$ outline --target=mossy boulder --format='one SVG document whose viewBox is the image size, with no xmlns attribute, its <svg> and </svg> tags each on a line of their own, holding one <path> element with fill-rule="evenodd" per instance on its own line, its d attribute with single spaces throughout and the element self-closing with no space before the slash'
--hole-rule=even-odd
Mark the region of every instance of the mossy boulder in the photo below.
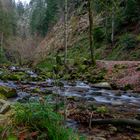
<svg viewBox="0 0 140 140">
<path fill-rule="evenodd" d="M 16 97 L 17 95 L 16 90 L 12 88 L 5 86 L 0 86 L 0 94 L 4 95 L 2 96 L 8 98 Z"/>
<path fill-rule="evenodd" d="M 0 93 L 0 99 L 2 99 L 6 100 L 7 99 L 4 95 Z"/>
<path fill-rule="evenodd" d="M 20 76 L 16 74 L 12 75 L 10 75 L 9 78 L 9 80 L 13 80 L 15 81 L 18 80 L 16 81 L 21 80 L 21 76 Z"/>
<path fill-rule="evenodd" d="M 7 70 L 3 70 L 1 71 L 0 72 L 0 79 L 5 81 L 8 80 L 10 74 Z"/>
<path fill-rule="evenodd" d="M 24 80 L 24 79 L 26 75 L 26 74 L 22 72 L 17 72 L 19 73 L 10 74 L 8 77 L 9 80 L 18 81 Z"/>
</svg>

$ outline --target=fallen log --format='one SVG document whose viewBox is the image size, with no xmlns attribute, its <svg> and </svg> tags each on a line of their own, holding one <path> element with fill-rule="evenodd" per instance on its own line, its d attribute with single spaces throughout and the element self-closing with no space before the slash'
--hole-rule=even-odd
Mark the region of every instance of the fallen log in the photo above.
<svg viewBox="0 0 140 140">
<path fill-rule="evenodd" d="M 123 125 L 127 126 L 140 127 L 140 120 L 133 119 L 135 120 L 131 119 L 92 119 L 91 122 L 92 127 L 94 125 L 105 125 L 110 124 L 119 126 L 123 126 Z"/>
</svg>

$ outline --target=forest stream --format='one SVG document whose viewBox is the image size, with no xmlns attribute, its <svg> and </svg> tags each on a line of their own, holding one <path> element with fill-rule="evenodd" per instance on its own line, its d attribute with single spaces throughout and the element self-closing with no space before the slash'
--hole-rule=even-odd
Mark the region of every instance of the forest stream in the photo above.
<svg viewBox="0 0 140 140">
<path fill-rule="evenodd" d="M 97 126 L 93 129 L 89 131 L 89 125 L 90 119 L 110 119 L 114 118 L 131 119 L 140 119 L 140 94 L 136 93 L 123 91 L 119 90 L 112 90 L 101 88 L 95 87 L 89 83 L 82 81 L 65 81 L 61 80 L 56 83 L 60 86 L 56 86 L 57 84 L 53 84 L 57 81 L 52 79 L 47 79 L 44 81 L 29 81 L 25 79 L 24 81 L 0 80 L 0 86 L 5 86 L 16 90 L 17 95 L 11 98 L 7 98 L 11 105 L 16 102 L 24 103 L 38 101 L 40 100 L 40 98 L 46 97 L 54 94 L 54 100 L 50 100 L 51 103 L 63 101 L 66 96 L 67 110 L 67 118 L 66 125 L 74 130 L 78 131 L 82 134 L 91 135 L 97 133 L 97 137 L 101 129 L 102 133 L 101 137 L 105 137 L 109 139 L 110 135 L 114 135 L 114 132 L 119 138 L 118 133 L 122 135 L 122 134 L 127 136 L 132 137 L 131 133 L 139 134 L 139 131 L 126 126 L 124 130 L 117 130 L 117 128 L 109 125 L 109 129 L 107 125 L 105 131 L 103 126 Z M 8 70 L 15 74 L 21 72 L 28 74 L 28 76 L 32 77 L 36 77 L 39 75 L 29 69 L 10 67 Z M 106 133 L 109 131 L 111 133 Z"/>
</svg>

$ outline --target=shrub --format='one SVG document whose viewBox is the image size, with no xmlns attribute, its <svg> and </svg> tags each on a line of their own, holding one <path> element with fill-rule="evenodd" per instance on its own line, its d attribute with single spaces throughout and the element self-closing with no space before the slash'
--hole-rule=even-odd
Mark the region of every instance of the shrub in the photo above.
<svg viewBox="0 0 140 140">
<path fill-rule="evenodd" d="M 119 40 L 119 45 L 123 47 L 125 49 L 134 49 L 136 47 L 137 43 L 136 39 L 135 38 L 132 34 L 127 34 L 127 33 L 123 35 L 122 35 Z"/>
<path fill-rule="evenodd" d="M 105 36 L 104 31 L 102 27 L 96 27 L 95 29 L 94 27 L 93 33 L 94 41 L 97 43 L 99 43 L 103 41 Z"/>
<path fill-rule="evenodd" d="M 70 139 L 75 140 L 77 139 L 77 135 L 75 135 L 71 129 L 68 129 L 62 125 L 63 118 L 62 120 L 62 118 L 58 113 L 54 112 L 54 105 L 48 104 L 46 100 L 45 102 L 33 102 L 25 104 L 21 104 L 19 103 L 15 105 L 14 104 L 13 111 L 14 111 L 13 118 L 13 124 L 16 124 L 16 126 L 21 125 L 19 126 L 24 126 L 30 129 L 30 130 L 39 131 L 40 133 L 41 134 L 37 137 L 40 138 L 55 140 L 66 140 Z M 47 131 L 47 135 L 46 133 Z"/>
</svg>

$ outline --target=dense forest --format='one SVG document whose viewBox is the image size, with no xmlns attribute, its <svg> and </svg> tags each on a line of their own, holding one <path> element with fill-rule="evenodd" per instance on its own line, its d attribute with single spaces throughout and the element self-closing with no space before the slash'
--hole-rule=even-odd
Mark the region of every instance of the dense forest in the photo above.
<svg viewBox="0 0 140 140">
<path fill-rule="evenodd" d="M 140 0 L 32 0 L 28 3 L 21 0 L 0 0 L 0 140 L 140 140 L 140 47 Z"/>
</svg>

